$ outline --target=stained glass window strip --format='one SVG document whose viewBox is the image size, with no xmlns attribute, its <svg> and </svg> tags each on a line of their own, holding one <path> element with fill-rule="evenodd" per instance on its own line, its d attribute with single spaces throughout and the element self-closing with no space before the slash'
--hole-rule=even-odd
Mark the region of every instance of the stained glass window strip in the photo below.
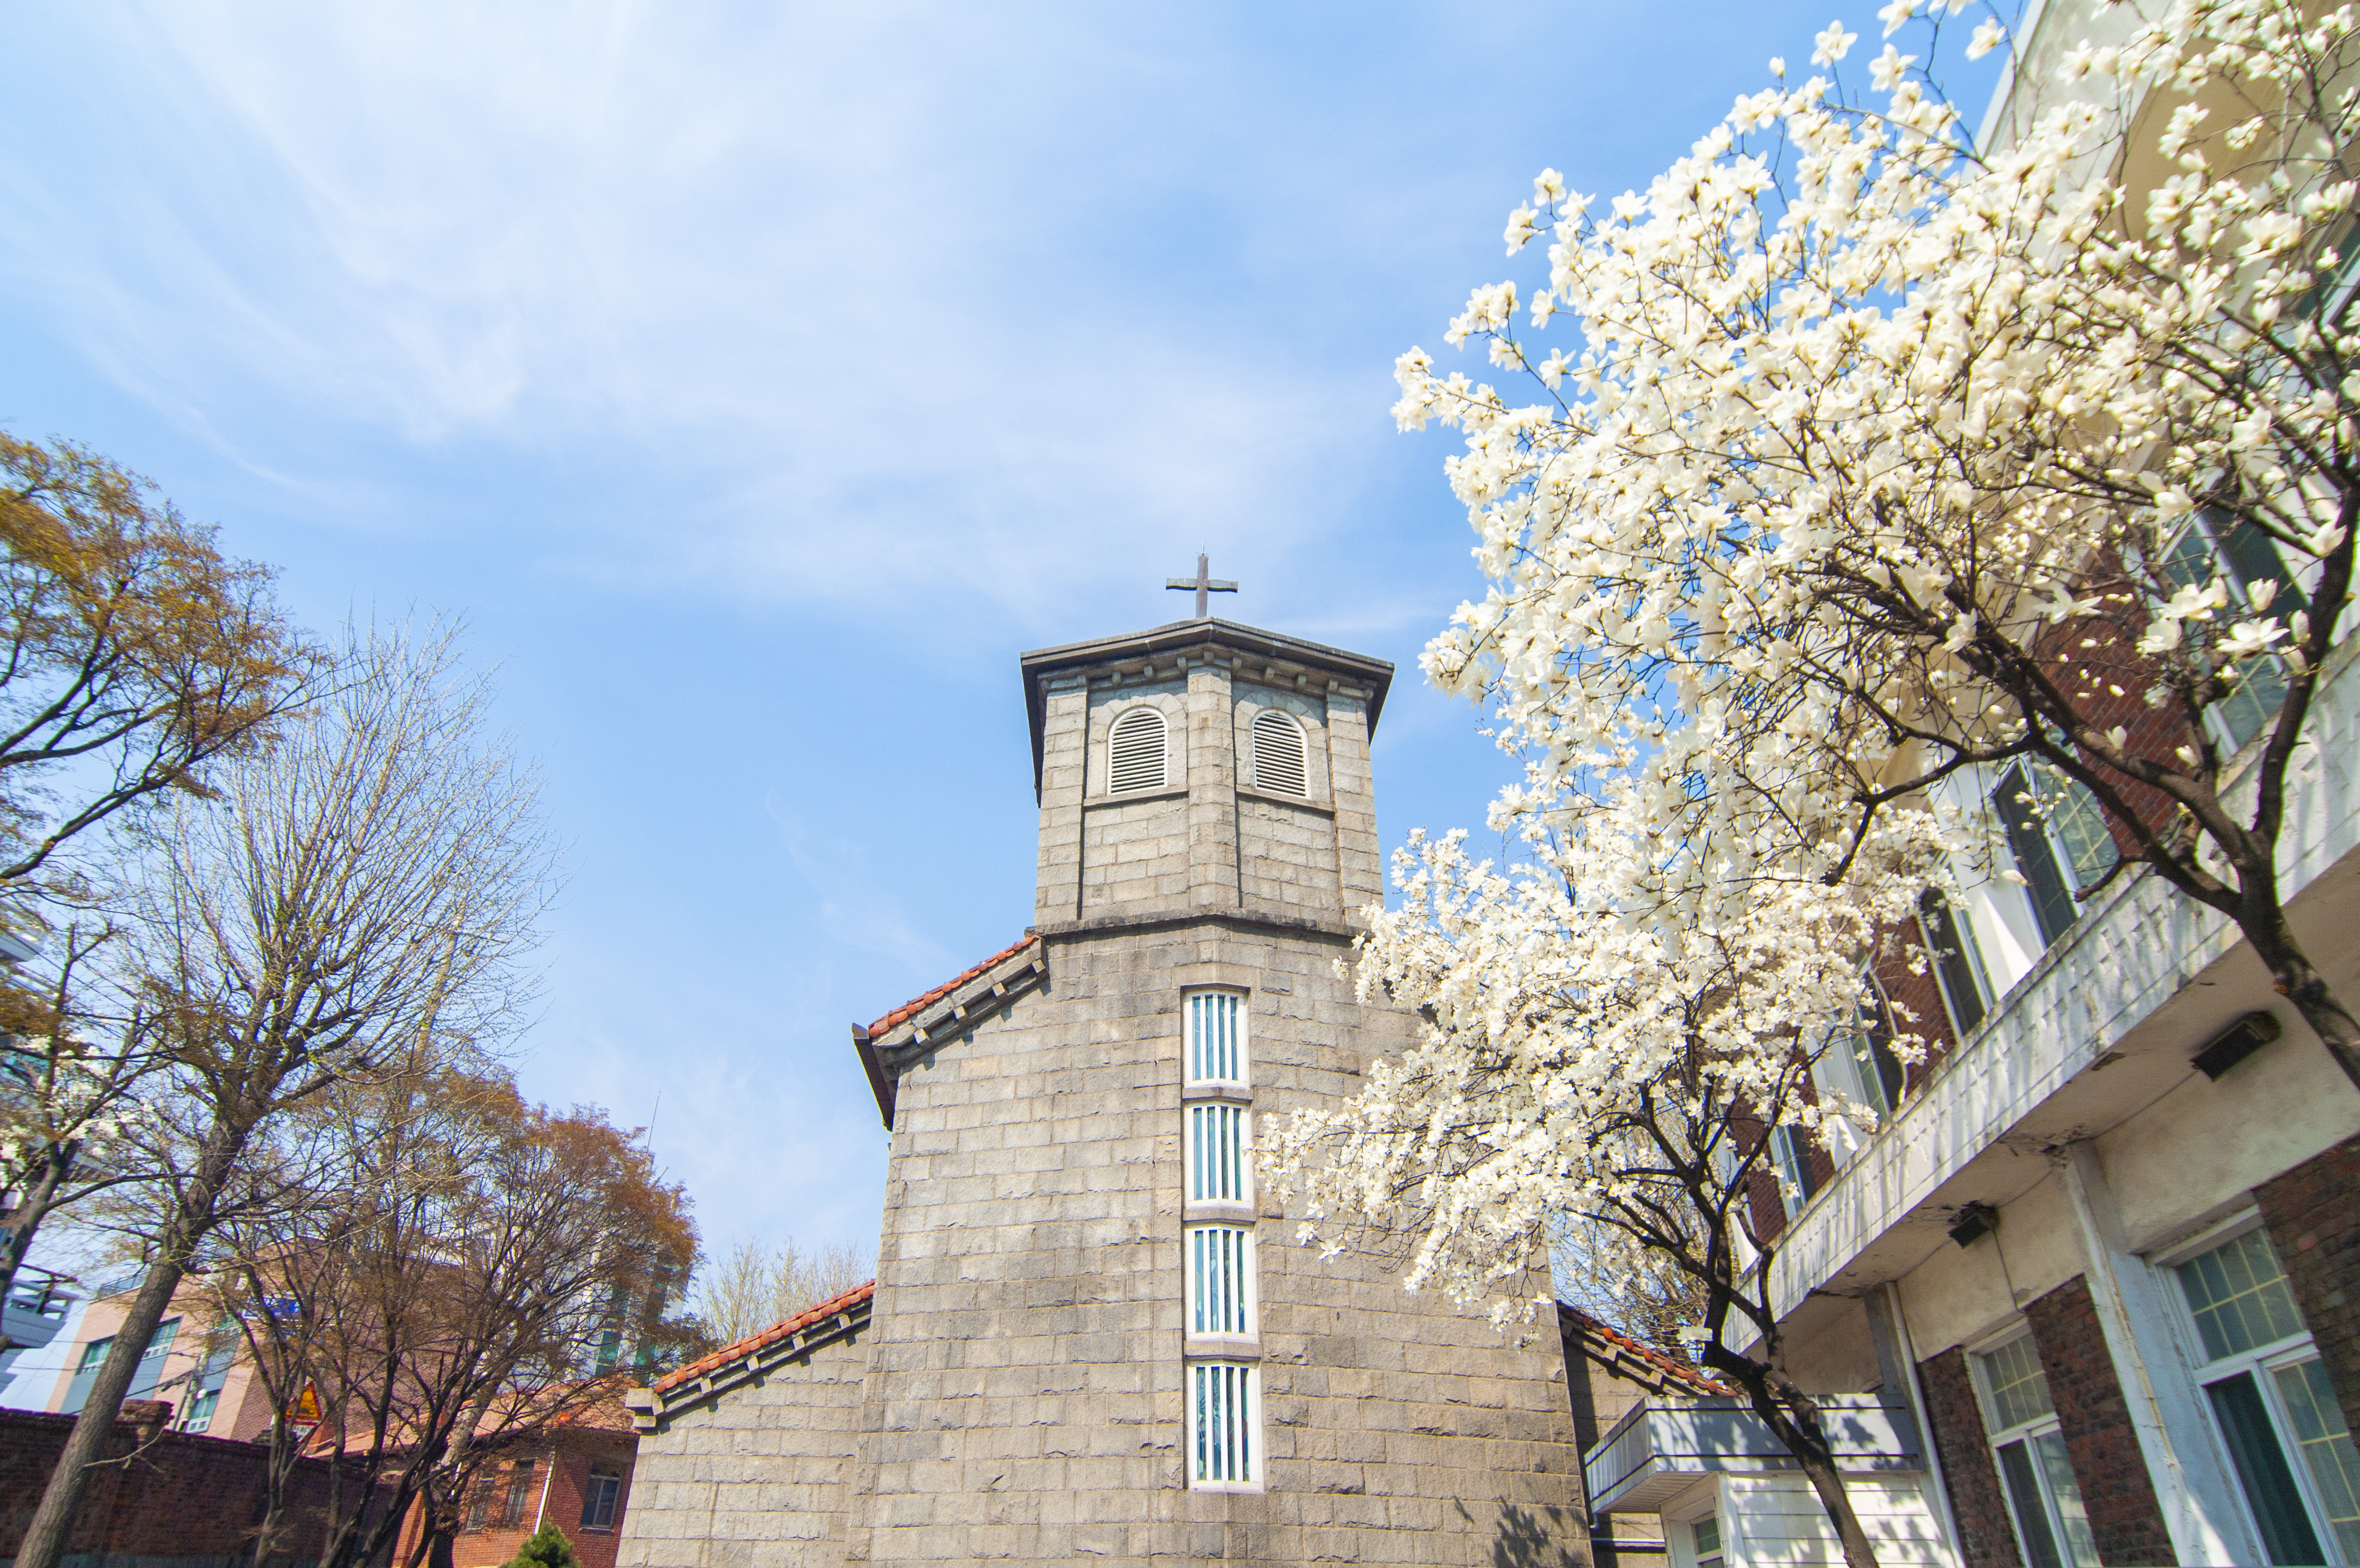
<svg viewBox="0 0 2360 1568">
<path fill-rule="evenodd" d="M 1189 1105 L 1189 1196 L 1200 1202 L 1247 1202 L 1245 1111 L 1237 1105 L 1214 1104 Z"/>
<path fill-rule="evenodd" d="M 1253 1333 L 1251 1316 L 1252 1273 L 1251 1232 L 1241 1227 L 1223 1225 L 1193 1226 L 1188 1233 L 1189 1297 L 1188 1331 L 1194 1334 L 1245 1335 Z"/>
<path fill-rule="evenodd" d="M 1244 1082 L 1240 1033 L 1241 998 L 1233 993 L 1197 993 L 1187 997 L 1186 1014 L 1188 1077 L 1193 1082 Z"/>
<path fill-rule="evenodd" d="M 1190 1364 L 1192 1475 L 1195 1484 L 1252 1484 L 1257 1446 L 1254 1438 L 1257 1372 L 1252 1366 L 1230 1363 L 1203 1362 Z"/>
</svg>

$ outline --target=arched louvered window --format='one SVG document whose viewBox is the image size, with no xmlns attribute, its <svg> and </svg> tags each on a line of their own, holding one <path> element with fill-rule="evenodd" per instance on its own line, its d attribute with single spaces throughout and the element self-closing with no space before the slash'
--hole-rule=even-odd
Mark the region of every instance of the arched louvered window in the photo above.
<svg viewBox="0 0 2360 1568">
<path fill-rule="evenodd" d="M 1307 796 L 1306 746 L 1303 730 L 1289 715 L 1266 708 L 1256 714 L 1251 725 L 1252 774 L 1255 787 L 1273 793 Z"/>
<path fill-rule="evenodd" d="M 1153 707 L 1143 706 L 1132 708 L 1115 722 L 1109 738 L 1109 792 L 1114 794 L 1163 789 L 1166 781 L 1167 731 L 1164 716 Z"/>
</svg>

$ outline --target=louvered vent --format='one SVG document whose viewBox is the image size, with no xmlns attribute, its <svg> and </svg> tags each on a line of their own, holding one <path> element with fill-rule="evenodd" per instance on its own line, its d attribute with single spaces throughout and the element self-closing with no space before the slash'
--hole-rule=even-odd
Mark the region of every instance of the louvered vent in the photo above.
<svg viewBox="0 0 2360 1568">
<path fill-rule="evenodd" d="M 1302 730 L 1287 716 L 1278 712 L 1266 709 L 1257 713 L 1251 726 L 1252 770 L 1256 787 L 1275 793 L 1307 796 L 1306 745 Z"/>
<path fill-rule="evenodd" d="M 1137 707 L 1123 715 L 1114 725 L 1110 736 L 1109 794 L 1162 789 L 1165 784 L 1166 729 L 1163 716 L 1152 707 Z"/>
</svg>

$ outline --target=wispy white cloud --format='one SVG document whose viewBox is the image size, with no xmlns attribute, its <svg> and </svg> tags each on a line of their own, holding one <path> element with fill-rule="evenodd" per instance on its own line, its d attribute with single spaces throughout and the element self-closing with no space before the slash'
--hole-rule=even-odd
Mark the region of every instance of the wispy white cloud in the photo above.
<svg viewBox="0 0 2360 1568">
<path fill-rule="evenodd" d="M 1250 332 L 1207 332 L 1201 301 L 1118 299 L 1138 278 L 1103 261 L 1112 224 L 1140 225 L 1140 245 L 1231 245 L 1201 213 L 1156 212 L 1141 183 L 1170 176 L 1173 101 L 1205 86 L 1204 71 L 1142 71 L 1139 40 L 994 14 L 900 6 L 814 8 L 694 23 L 675 9 L 621 4 L 555 13 L 533 7 L 283 8 L 183 5 L 84 45 L 123 62 L 104 89 L 145 167 L 114 172 L 112 210 L 60 220 L 70 191 L 37 183 L 5 235 L 11 270 L 53 295 L 87 351 L 139 392 L 240 452 L 262 437 L 217 415 L 223 383 L 236 380 L 415 445 L 484 441 L 544 451 L 586 441 L 632 459 L 625 492 L 532 542 L 587 578 L 842 605 L 911 596 L 978 595 L 1024 620 L 1131 566 L 1122 539 L 1316 536 L 1337 522 L 1305 451 L 1337 447 L 1366 417 L 1325 368 L 1293 365 Z M 1250 126 L 1179 114 L 1190 165 L 1253 157 Z M 1120 76 L 1163 103 L 1143 114 L 1089 84 Z M 57 187 L 88 174 L 54 166 Z"/>
</svg>

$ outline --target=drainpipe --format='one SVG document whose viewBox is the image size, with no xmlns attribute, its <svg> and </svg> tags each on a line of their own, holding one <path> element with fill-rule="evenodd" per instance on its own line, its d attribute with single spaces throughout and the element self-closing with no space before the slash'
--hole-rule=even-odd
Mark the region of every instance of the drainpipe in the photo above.
<svg viewBox="0 0 2360 1568">
<path fill-rule="evenodd" d="M 550 1487 L 552 1482 L 559 1451 L 552 1445 L 544 1476 L 544 1484 L 535 1519 L 534 1534 L 539 1532 L 544 1518 Z"/>
</svg>

